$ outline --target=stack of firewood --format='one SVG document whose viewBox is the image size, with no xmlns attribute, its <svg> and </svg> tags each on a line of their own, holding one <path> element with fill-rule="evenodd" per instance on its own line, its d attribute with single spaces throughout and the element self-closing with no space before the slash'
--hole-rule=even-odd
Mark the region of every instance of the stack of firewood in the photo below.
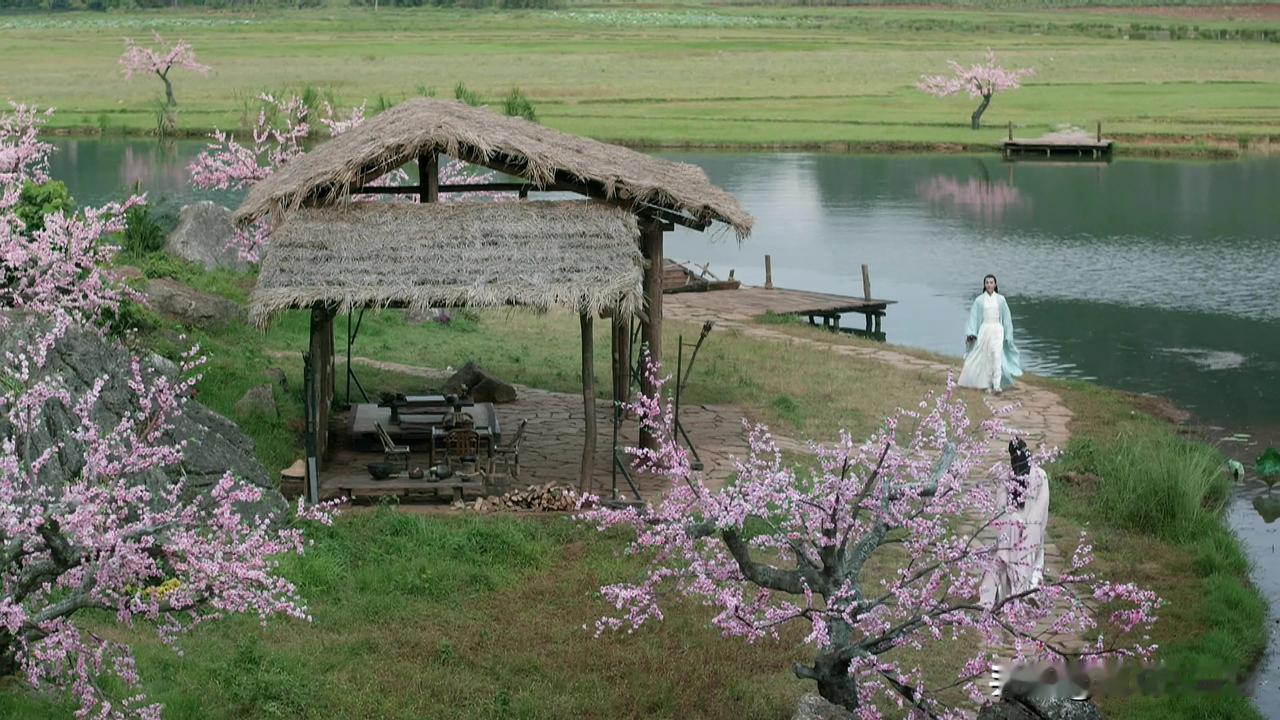
<svg viewBox="0 0 1280 720">
<path fill-rule="evenodd" d="M 556 512 L 572 511 L 578 509 L 580 494 L 574 489 L 553 483 L 547 483 L 540 485 L 532 485 L 497 496 L 491 496 L 468 502 L 455 502 L 453 506 L 483 513 L 521 511 Z"/>
</svg>

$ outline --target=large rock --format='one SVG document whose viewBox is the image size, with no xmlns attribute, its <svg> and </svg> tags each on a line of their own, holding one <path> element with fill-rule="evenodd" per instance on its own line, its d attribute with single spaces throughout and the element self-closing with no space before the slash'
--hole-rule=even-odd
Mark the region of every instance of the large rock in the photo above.
<svg viewBox="0 0 1280 720">
<path fill-rule="evenodd" d="M 986 705 L 978 712 L 977 720 L 1104 720 L 1097 706 L 1089 700 L 1073 700 L 1068 693 L 1055 692 L 1054 687 L 1042 683 L 1019 680 L 1011 680 L 1002 687 L 1000 702 Z"/>
<path fill-rule="evenodd" d="M 222 268 L 245 270 L 250 264 L 241 260 L 237 251 L 227 247 L 236 230 L 232 219 L 232 213 L 229 209 L 208 201 L 204 201 L 182 207 L 178 224 L 166 241 L 166 250 L 179 257 L 201 265 L 207 270 Z"/>
<path fill-rule="evenodd" d="M 854 715 L 844 708 L 831 703 L 815 693 L 807 693 L 798 700 L 796 710 L 791 720 L 853 720 Z"/>
<path fill-rule="evenodd" d="M 268 380 L 271 385 L 278 386 L 282 393 L 288 394 L 289 389 L 288 378 L 284 371 L 278 367 L 270 367 L 262 372 L 264 378 Z"/>
<path fill-rule="evenodd" d="M 243 320 L 245 313 L 241 306 L 227 299 L 199 291 L 168 278 L 157 278 L 149 281 L 144 292 L 150 306 L 162 315 L 178 321 L 189 327 L 208 327 Z"/>
<path fill-rule="evenodd" d="M 473 362 L 469 362 L 447 380 L 443 388 L 443 394 L 466 395 L 476 402 L 506 403 L 515 401 L 517 397 L 514 387 L 496 378 Z"/>
<path fill-rule="evenodd" d="M 234 405 L 235 413 L 243 417 L 254 414 L 264 414 L 277 417 L 279 413 L 274 397 L 271 383 L 265 383 L 252 388 Z"/>
<path fill-rule="evenodd" d="M 286 503 L 256 456 L 254 441 L 229 420 L 193 400 L 185 404 L 183 413 L 175 419 L 173 428 L 164 435 L 165 442 L 186 441 L 183 460 L 178 466 L 150 471 L 137 480 L 155 488 L 185 477 L 189 496 L 204 492 L 227 472 L 266 490 L 264 498 L 253 511 L 282 510 Z M 95 420 L 101 428 L 114 428 L 125 413 L 137 409 L 136 397 L 128 386 L 132 354 L 122 346 L 91 331 L 72 328 L 54 345 L 42 372 L 62 379 L 73 397 L 77 397 L 99 377 L 107 377 L 95 410 Z M 69 410 L 60 404 L 50 403 L 46 408 L 42 423 L 29 435 L 34 448 L 50 447 L 56 440 L 65 440 L 78 424 Z M 58 484 L 79 474 L 85 461 L 79 444 L 67 441 L 41 473 L 41 478 L 51 484 Z M 8 317 L 12 320 L 0 335 L 0 355 L 28 344 L 33 332 L 30 325 L 11 312 Z M 144 365 L 171 376 L 177 369 L 172 362 L 153 355 L 144 359 Z M 0 415 L 0 437 L 10 437 L 13 430 Z"/>
</svg>

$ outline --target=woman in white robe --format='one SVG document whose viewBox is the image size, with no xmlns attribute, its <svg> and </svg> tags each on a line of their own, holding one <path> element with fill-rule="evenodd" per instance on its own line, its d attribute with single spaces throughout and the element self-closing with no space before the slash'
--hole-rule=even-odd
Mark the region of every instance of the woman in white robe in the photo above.
<svg viewBox="0 0 1280 720">
<path fill-rule="evenodd" d="M 998 290 L 998 282 L 993 274 L 984 277 L 984 290 L 973 302 L 966 328 L 966 354 L 962 371 L 958 380 L 959 386 L 991 391 L 998 394 L 1005 388 L 1013 384 L 1014 378 L 1021 376 L 1020 355 L 1013 338 L 1013 325 L 1007 302 Z"/>
<path fill-rule="evenodd" d="M 1030 454 L 1024 441 L 1016 437 L 1009 445 L 1013 475 L 997 489 L 997 507 L 1005 508 L 1005 514 L 997 521 L 1000 531 L 995 551 L 996 561 L 994 572 L 984 577 L 980 592 L 982 605 L 989 608 L 1006 597 L 1032 590 L 1041 584 L 1043 577 L 1045 532 L 1048 518 L 1049 496 L 1048 476 L 1043 469 L 1031 463 Z"/>
</svg>

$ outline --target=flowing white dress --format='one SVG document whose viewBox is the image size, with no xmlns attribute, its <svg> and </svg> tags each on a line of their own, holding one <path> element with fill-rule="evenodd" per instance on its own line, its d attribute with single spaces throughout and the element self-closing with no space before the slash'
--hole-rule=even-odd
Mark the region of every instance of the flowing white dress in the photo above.
<svg viewBox="0 0 1280 720">
<path fill-rule="evenodd" d="M 996 522 L 1000 529 L 996 550 L 997 567 L 995 572 L 984 577 L 980 591 L 981 601 L 985 607 L 990 607 L 1005 597 L 1038 587 L 1043 579 L 1045 529 L 1048 521 L 1049 493 L 1048 476 L 1042 468 L 1034 465 L 1026 477 L 1025 505 L 1019 510 L 1009 497 L 1008 486 L 1003 482 L 997 490 L 997 507 L 1007 508 L 1006 514 Z"/>
<path fill-rule="evenodd" d="M 982 320 L 973 350 L 967 354 L 958 382 L 960 386 L 981 389 L 1001 390 L 1005 337 L 1005 331 L 1000 309 L 1000 298 L 998 294 L 984 292 L 980 298 L 982 313 Z"/>
</svg>

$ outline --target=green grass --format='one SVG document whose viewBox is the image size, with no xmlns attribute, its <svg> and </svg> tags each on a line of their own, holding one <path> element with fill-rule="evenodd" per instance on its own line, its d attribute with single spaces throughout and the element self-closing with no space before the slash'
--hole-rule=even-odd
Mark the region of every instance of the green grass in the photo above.
<svg viewBox="0 0 1280 720">
<path fill-rule="evenodd" d="M 806 656 L 793 631 L 780 642 L 748 645 L 720 638 L 709 626 L 709 609 L 676 602 L 660 627 L 595 640 L 583 629 L 607 610 L 595 593 L 600 584 L 636 578 L 640 561 L 620 554 L 626 539 L 617 533 L 602 536 L 558 518 L 470 517 L 381 510 L 354 511 L 332 528 L 312 528 L 313 547 L 283 568 L 308 600 L 314 623 L 273 622 L 264 628 L 243 617 L 209 627 L 184 640 L 181 658 L 140 631 L 115 629 L 102 616 L 84 618 L 100 636 L 135 641 L 146 691 L 174 718 L 496 718 L 619 717 L 790 718 L 795 697 L 811 687 L 791 677 L 790 663 Z M 1166 666 L 1186 676 L 1236 678 L 1258 655 L 1264 642 L 1262 601 L 1244 579 L 1248 562 L 1216 512 L 1223 496 L 1214 454 L 1180 439 L 1116 394 L 1082 383 L 1054 383 L 1075 413 L 1076 444 L 1053 472 L 1092 472 L 1104 478 L 1096 493 L 1054 483 L 1051 531 L 1061 548 L 1070 548 L 1079 526 L 1089 527 L 1100 573 L 1154 587 L 1169 603 L 1154 631 Z M 863 434 L 891 407 L 913 401 L 936 384 L 936 378 L 789 342 L 765 342 L 719 328 L 708 338 L 687 396 L 694 402 L 735 404 L 792 435 L 822 437 L 838 426 Z M 197 341 L 209 357 L 199 400 L 237 420 L 257 442 L 259 456 L 273 473 L 297 457 L 301 427 L 300 361 L 271 355 L 305 345 L 305 317 L 286 313 L 266 333 L 235 323 L 213 331 L 179 330 L 150 315 L 133 341 L 171 355 Z M 578 391 L 577 323 L 565 314 L 461 313 L 449 324 L 407 322 L 402 312 L 366 314 L 357 355 L 443 369 L 474 358 L 503 378 L 551 390 Z M 1160 698 L 1104 699 L 1108 718 L 1255 717 L 1240 693 L 1230 689 Z M 172 277 L 212 293 L 243 302 L 253 282 L 252 274 L 208 273 L 154 253 L 140 262 L 145 276 Z M 233 403 L 273 365 L 286 370 L 289 392 L 277 391 L 281 417 L 236 417 Z M 70 706 L 12 688 L 0 691 L 0 717 L 68 718 Z M 955 641 L 910 654 L 932 679 L 949 678 L 972 646 Z M 422 379 L 361 366 L 360 375 L 370 389 L 420 389 Z M 776 321 L 774 327 L 803 338 L 823 331 Z M 697 329 L 672 322 L 666 348 Z M 882 557 L 870 573 L 889 572 L 892 562 Z M 824 338 L 854 345 L 865 341 L 822 334 Z M 596 374 L 607 379 L 606 352 Z"/>
<path fill-rule="evenodd" d="M 598 585 L 634 575 L 636 562 L 619 556 L 623 540 L 615 535 L 600 537 L 563 519 L 542 520 L 429 516 L 381 510 L 353 514 L 330 529 L 312 529 L 313 546 L 284 569 L 309 601 L 314 623 L 274 622 L 263 629 L 249 619 L 232 620 L 201 631 L 183 641 L 183 658 L 150 639 L 139 644 L 139 664 L 149 696 L 165 705 L 170 720 L 310 718 L 640 718 L 644 717 L 785 718 L 802 684 L 786 671 L 796 652 L 768 641 L 754 645 L 724 641 L 709 625 L 709 609 L 675 603 L 662 627 L 593 640 L 587 628 L 606 609 L 593 594 Z M 69 709 L 15 693 L 0 693 L 0 717 L 67 718 Z M 117 640 L 125 634 L 96 622 L 95 629 Z"/>
<path fill-rule="evenodd" d="M 1229 492 L 1221 455 L 1211 447 L 1175 435 L 1171 427 L 1136 410 L 1129 399 L 1086 383 L 1053 383 L 1074 413 L 1071 445 L 1052 471 L 1051 531 L 1059 543 L 1070 543 L 1081 526 L 1087 529 L 1095 548 L 1097 570 L 1110 577 L 1124 577 L 1157 591 L 1168 602 L 1152 635 L 1161 646 L 1159 658 L 1173 677 L 1185 680 L 1227 681 L 1223 687 L 1211 690 L 1184 689 L 1163 697 L 1138 696 L 1105 698 L 1101 704 L 1108 717 L 1128 720 L 1178 718 L 1256 718 L 1260 715 L 1235 686 L 1265 651 L 1267 614 L 1266 602 L 1248 580 L 1249 563 L 1242 548 L 1221 514 Z M 1062 473 L 1088 473 L 1100 479 L 1075 485 L 1062 482 Z"/>
<path fill-rule="evenodd" d="M 152 29 L 191 41 L 212 74 L 174 73 L 180 132 L 242 127 L 255 115 L 251 100 L 258 91 L 289 89 L 373 108 L 436 89 L 462 84 L 495 109 L 515 86 L 535 105 L 540 122 L 559 129 L 632 144 L 674 146 L 939 148 L 995 146 L 1013 121 L 1020 135 L 1036 135 L 1061 122 L 1091 128 L 1098 120 L 1127 147 L 1149 143 L 1148 151 L 1235 152 L 1244 143 L 1253 152 L 1267 152 L 1280 132 L 1280 71 L 1273 59 L 1280 20 L 1192 20 L 1139 14 L 1102 14 L 1080 10 L 939 8 L 735 7 L 676 4 L 640 7 L 575 5 L 559 11 L 399 10 L 332 7 L 321 10 L 183 11 L 4 16 L 0 22 L 7 41 L 0 50 L 0 96 L 58 107 L 55 128 L 154 130 L 153 101 L 163 89 L 153 77 L 126 82 L 113 67 L 125 36 L 147 37 Z M 1038 72 L 1025 89 L 996 97 L 979 132 L 966 129 L 972 103 L 966 98 L 934 99 L 913 87 L 920 74 L 944 71 L 949 57 L 974 62 L 988 44 L 1011 66 L 1033 66 Z M 1255 39 L 1125 40 L 1168 32 L 1178 37 L 1197 28 Z"/>
</svg>

